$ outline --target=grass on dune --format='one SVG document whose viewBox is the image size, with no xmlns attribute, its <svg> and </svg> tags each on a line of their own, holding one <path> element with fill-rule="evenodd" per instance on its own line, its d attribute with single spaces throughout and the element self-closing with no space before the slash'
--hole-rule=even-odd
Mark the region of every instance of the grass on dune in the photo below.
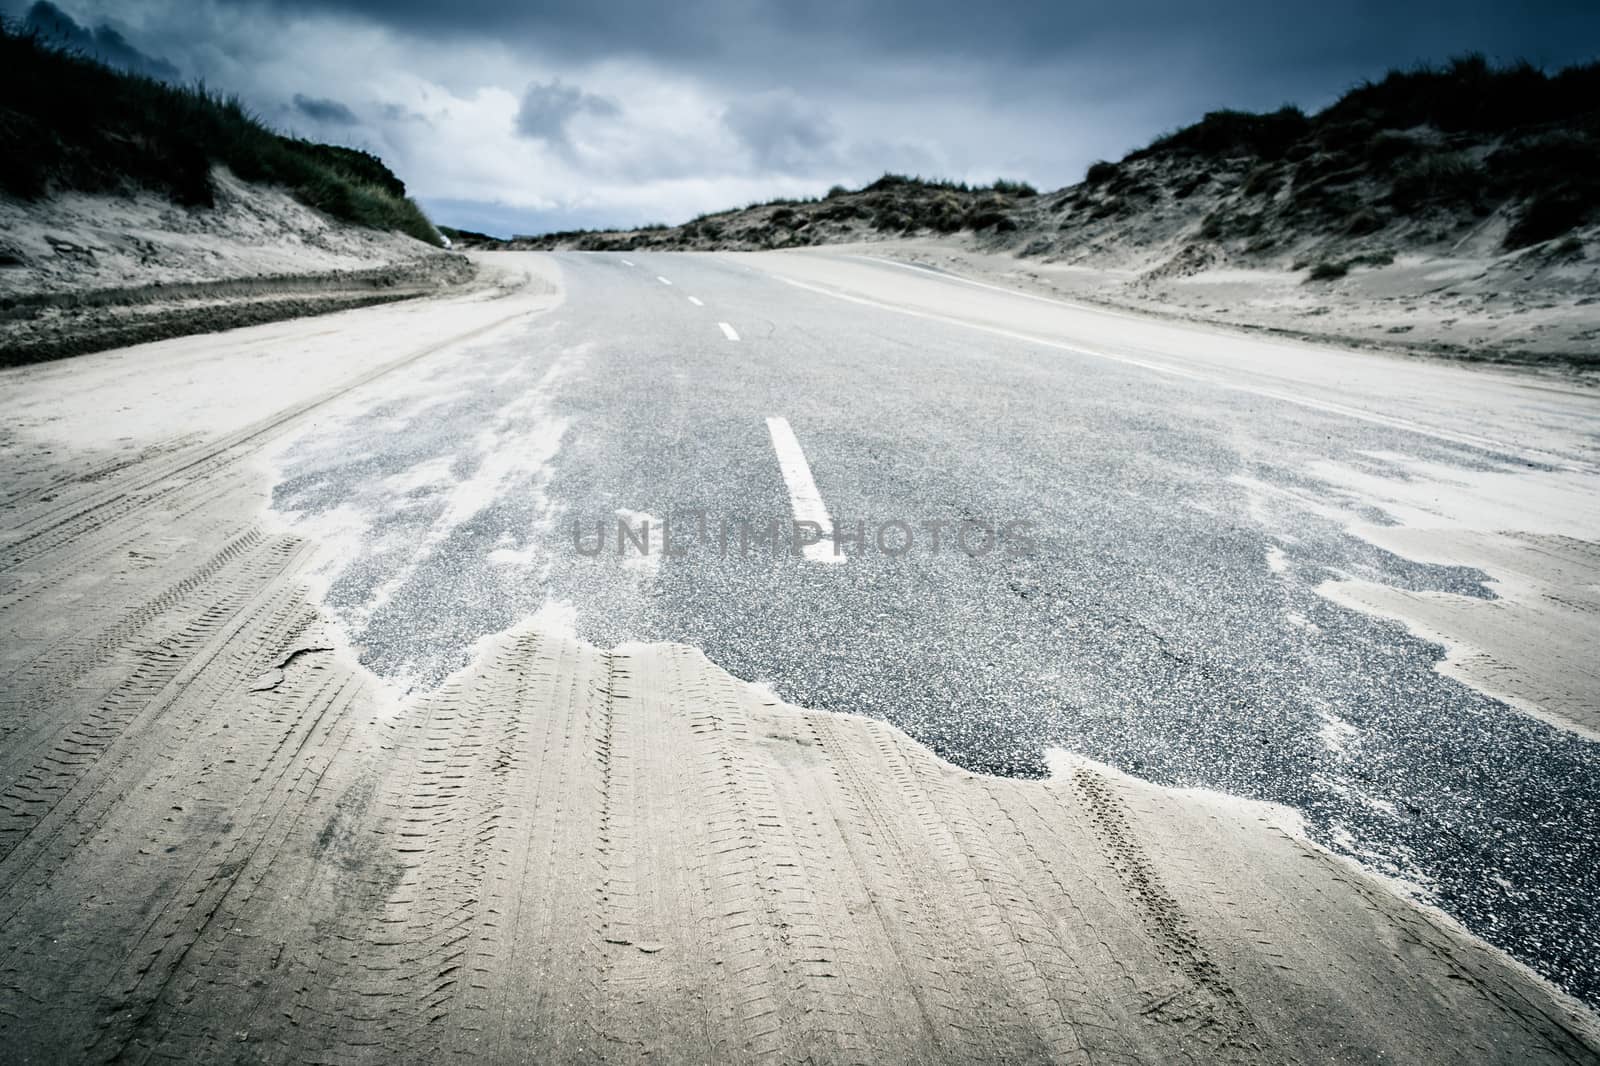
<svg viewBox="0 0 1600 1066">
<path fill-rule="evenodd" d="M 1165 135 L 1126 157 L 1124 164 L 1146 159 L 1183 159 L 1223 163 L 1244 158 L 1255 165 L 1241 191 L 1247 196 L 1268 194 L 1287 184 L 1303 217 L 1328 224 L 1381 229 L 1384 214 L 1414 217 L 1432 210 L 1462 218 L 1481 217 L 1504 205 L 1514 217 L 1503 244 L 1509 250 L 1551 240 L 1600 216 L 1600 61 L 1548 73 L 1525 62 L 1496 67 L 1480 55 L 1465 55 L 1441 66 L 1422 65 L 1359 84 L 1330 106 L 1311 116 L 1292 106 L 1263 114 L 1214 110 L 1197 123 Z M 1381 203 L 1362 205 L 1339 191 L 1364 178 L 1389 189 Z M 1100 161 L 1089 168 L 1085 181 L 1090 186 L 1115 185 L 1123 166 Z"/>
<path fill-rule="evenodd" d="M 115 192 L 137 187 L 158 191 L 180 205 L 207 207 L 215 202 L 209 174 L 213 164 L 223 164 L 244 181 L 282 185 L 302 202 L 346 222 L 381 230 L 397 230 L 437 246 L 440 236 L 418 206 L 405 195 L 405 186 L 374 154 L 287 137 L 267 127 L 235 98 L 215 93 L 203 85 L 177 86 L 144 76 L 115 71 L 87 57 L 55 48 L 36 37 L 0 24 L 0 190 L 20 199 L 34 199 L 54 191 Z"/>
</svg>

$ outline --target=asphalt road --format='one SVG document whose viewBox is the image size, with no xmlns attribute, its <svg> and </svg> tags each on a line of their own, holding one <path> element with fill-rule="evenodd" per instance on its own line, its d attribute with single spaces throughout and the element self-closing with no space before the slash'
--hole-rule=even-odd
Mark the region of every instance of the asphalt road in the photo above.
<svg viewBox="0 0 1600 1066">
<path fill-rule="evenodd" d="M 1049 305 L 885 264 L 812 258 L 786 282 L 768 260 L 714 255 L 561 255 L 567 297 L 557 310 L 417 364 L 404 379 L 356 394 L 281 451 L 273 507 L 325 545 L 326 596 L 373 670 L 410 690 L 431 688 L 470 660 L 474 642 L 537 612 L 601 645 L 660 640 L 691 643 L 724 668 L 804 706 L 886 718 L 957 765 L 998 775 L 1040 776 L 1049 750 L 1064 747 L 1162 784 L 1208 788 L 1296 807 L 1318 841 L 1417 885 L 1444 911 L 1592 1004 L 1600 997 L 1600 745 L 1480 694 L 1435 670 L 1443 651 L 1393 624 L 1333 604 L 1316 587 L 1335 578 L 1491 598 L 1483 572 L 1404 560 L 1347 531 L 1352 519 L 1390 520 L 1329 470 L 1407 483 L 1420 463 L 1475 479 L 1594 468 L 1593 400 L 1376 356 L 1347 355 Z M 864 548 L 761 543 L 767 523 L 824 514 L 839 528 L 865 527 Z M 618 522 L 655 529 L 648 554 L 618 542 Z M 671 556 L 660 545 L 661 520 L 671 520 Z"/>
</svg>

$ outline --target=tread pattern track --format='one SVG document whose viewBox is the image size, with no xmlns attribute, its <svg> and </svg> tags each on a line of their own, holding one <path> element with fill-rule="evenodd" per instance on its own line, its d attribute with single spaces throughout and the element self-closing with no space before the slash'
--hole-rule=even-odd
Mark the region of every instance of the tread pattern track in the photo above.
<svg viewBox="0 0 1600 1066">
<path fill-rule="evenodd" d="M 226 458 L 213 446 L 106 471 L 79 498 L 23 524 L 0 607 L 7 630 L 29 635 L 0 652 L 0 1041 L 8 1061 L 432 1063 L 453 1061 L 1246 1063 L 1346 1058 L 1578 1063 L 1600 1055 L 1588 1024 L 1496 958 L 1306 845 L 1262 824 L 1258 809 L 1186 798 L 1087 767 L 1052 783 L 979 778 L 947 766 L 886 724 L 789 708 L 678 645 L 600 649 L 525 627 L 486 643 L 477 662 L 437 690 L 396 704 L 339 645 L 298 581 L 306 546 L 254 525 L 259 490 L 241 462 L 247 438 Z"/>
</svg>

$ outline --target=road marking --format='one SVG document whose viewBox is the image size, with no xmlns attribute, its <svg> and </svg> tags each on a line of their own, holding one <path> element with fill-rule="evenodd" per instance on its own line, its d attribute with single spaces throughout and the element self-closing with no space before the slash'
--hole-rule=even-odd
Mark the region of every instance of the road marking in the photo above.
<svg viewBox="0 0 1600 1066">
<path fill-rule="evenodd" d="M 779 416 L 769 416 L 766 421 L 784 480 L 788 489 L 795 522 L 813 522 L 827 534 L 834 530 L 826 507 L 815 484 L 810 468 L 799 444 L 786 418 Z M 809 561 L 821 563 L 843 563 L 847 557 L 835 553 L 833 544 L 825 540 L 803 547 L 804 557 Z"/>
<path fill-rule="evenodd" d="M 731 341 L 739 341 L 739 336 L 732 326 L 725 322 L 719 322 L 718 325 L 727 339 Z"/>
<path fill-rule="evenodd" d="M 1224 389 L 1258 396 L 1461 445 L 1500 453 L 1568 470 L 1587 472 L 1593 467 L 1555 454 L 1521 447 L 1479 435 L 1441 429 L 1400 417 L 1386 415 L 1334 402 L 1297 395 L 1277 389 L 1241 383 L 1161 362 L 1126 356 L 1052 340 L 1030 334 L 941 314 L 902 307 L 781 276 L 773 275 L 791 286 L 841 300 L 926 320 L 940 322 L 1074 354 L 1143 368 L 1167 375 L 1189 379 Z"/>
<path fill-rule="evenodd" d="M 663 284 L 669 286 L 673 284 L 670 280 L 662 276 L 657 275 L 657 280 Z"/>
<path fill-rule="evenodd" d="M 621 259 L 622 264 L 626 266 L 631 267 L 636 266 L 633 262 L 624 258 L 625 259 Z"/>
<path fill-rule="evenodd" d="M 693 296 L 689 296 L 688 299 L 693 305 L 698 306 L 704 306 L 703 302 L 698 298 Z"/>
</svg>

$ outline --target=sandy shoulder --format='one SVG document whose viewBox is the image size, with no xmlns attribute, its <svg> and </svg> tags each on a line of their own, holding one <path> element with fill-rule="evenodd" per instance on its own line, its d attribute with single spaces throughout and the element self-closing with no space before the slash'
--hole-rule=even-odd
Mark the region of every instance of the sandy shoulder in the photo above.
<svg viewBox="0 0 1600 1066">
<path fill-rule="evenodd" d="M 1021 291 L 1168 318 L 1346 346 L 1483 363 L 1541 367 L 1554 374 L 1592 376 L 1600 321 L 1593 262 L 1579 262 L 1547 270 L 1534 288 L 1516 262 L 1465 253 L 1454 259 L 1407 254 L 1382 267 L 1361 267 L 1335 283 L 1308 283 L 1303 271 L 1201 264 L 1174 271 L 1154 268 L 1148 255 L 1102 256 L 1081 262 L 1017 255 L 988 247 L 975 237 L 882 240 L 816 248 L 815 254 L 864 254 L 920 264 Z"/>
</svg>

